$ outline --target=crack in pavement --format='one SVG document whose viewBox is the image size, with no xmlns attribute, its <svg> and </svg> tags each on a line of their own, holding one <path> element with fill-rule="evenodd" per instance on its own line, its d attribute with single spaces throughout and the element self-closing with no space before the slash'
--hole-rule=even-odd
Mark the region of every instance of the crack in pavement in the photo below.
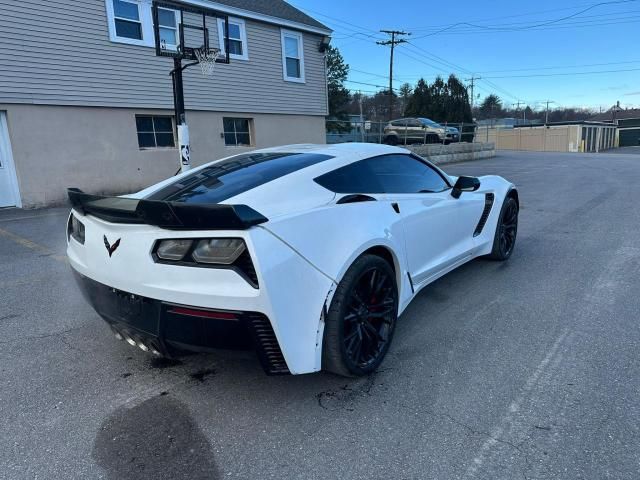
<svg viewBox="0 0 640 480">
<path fill-rule="evenodd" d="M 25 341 L 43 339 L 48 338 L 52 338 L 58 336 L 64 336 L 64 335 L 87 327 L 89 325 L 82 325 L 77 327 L 73 327 L 63 331 L 51 333 L 50 334 L 38 335 L 27 336 L 21 337 L 17 339 L 6 341 L 0 341 L 0 345 L 5 344 L 13 344 Z"/>
</svg>

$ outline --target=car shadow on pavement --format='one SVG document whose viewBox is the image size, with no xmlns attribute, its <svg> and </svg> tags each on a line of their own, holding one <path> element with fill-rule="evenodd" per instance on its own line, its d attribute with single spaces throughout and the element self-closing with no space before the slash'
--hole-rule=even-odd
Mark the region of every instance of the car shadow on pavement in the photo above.
<svg viewBox="0 0 640 480">
<path fill-rule="evenodd" d="M 214 462 L 211 445 L 191 416 L 186 406 L 167 394 L 161 394 L 133 407 L 124 406 L 119 408 L 104 421 L 95 440 L 92 454 L 99 466 L 103 468 L 109 480 L 139 480 L 165 478 L 175 479 L 208 480 L 219 478 L 219 472 Z"/>
</svg>

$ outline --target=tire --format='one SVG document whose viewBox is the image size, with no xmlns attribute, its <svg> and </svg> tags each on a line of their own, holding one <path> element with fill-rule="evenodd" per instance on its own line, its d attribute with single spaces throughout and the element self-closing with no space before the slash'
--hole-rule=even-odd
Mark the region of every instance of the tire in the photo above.
<svg viewBox="0 0 640 480">
<path fill-rule="evenodd" d="M 350 377 L 367 375 L 375 371 L 383 360 L 392 341 L 398 314 L 398 291 L 394 271 L 384 259 L 375 255 L 365 254 L 357 259 L 348 270 L 337 288 L 326 316 L 323 341 L 322 365 L 324 370 L 340 375 Z M 368 288 L 373 284 L 375 288 Z"/>
<path fill-rule="evenodd" d="M 398 144 L 398 139 L 396 136 L 392 135 L 385 138 L 384 143 L 388 145 L 395 146 Z"/>
<path fill-rule="evenodd" d="M 505 261 L 512 255 L 515 245 L 517 235 L 518 219 L 518 215 L 519 211 L 518 204 L 513 197 L 507 197 L 504 202 L 501 209 L 494 237 L 492 251 L 488 256 L 489 259 L 497 261 Z"/>
</svg>

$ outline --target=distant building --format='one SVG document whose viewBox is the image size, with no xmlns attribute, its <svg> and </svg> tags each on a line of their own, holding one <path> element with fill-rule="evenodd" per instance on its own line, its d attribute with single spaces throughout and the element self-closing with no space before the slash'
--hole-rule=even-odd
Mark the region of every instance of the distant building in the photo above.
<svg viewBox="0 0 640 480">
<path fill-rule="evenodd" d="M 619 147 L 630 146 L 640 146 L 640 109 L 612 109 L 608 111 L 594 116 L 589 120 L 615 123 L 618 127 Z"/>
<path fill-rule="evenodd" d="M 480 120 L 476 122 L 479 127 L 502 128 L 512 128 L 516 126 L 525 125 L 540 125 L 543 123 L 541 121 L 536 119 L 532 120 L 525 120 L 521 118 L 507 117 L 503 118 L 489 119 Z"/>
<path fill-rule="evenodd" d="M 609 122 L 573 121 L 575 122 L 557 122 L 546 125 L 537 124 L 525 125 L 515 125 L 511 127 L 495 128 L 484 126 L 479 126 L 476 132 L 475 141 L 495 143 L 497 149 L 564 152 L 598 152 L 616 147 L 616 126 Z"/>
</svg>

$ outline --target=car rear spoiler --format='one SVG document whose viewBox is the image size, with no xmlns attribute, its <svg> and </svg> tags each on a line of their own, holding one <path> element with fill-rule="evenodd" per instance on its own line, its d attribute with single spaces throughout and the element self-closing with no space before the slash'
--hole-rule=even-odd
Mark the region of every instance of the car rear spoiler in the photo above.
<svg viewBox="0 0 640 480">
<path fill-rule="evenodd" d="M 139 224 L 152 225 L 167 229 L 210 230 L 243 230 L 268 221 L 268 219 L 247 205 L 203 204 L 192 204 L 186 203 L 139 199 L 123 197 L 112 197 L 87 194 L 76 188 L 68 188 L 68 196 L 73 208 L 84 215 L 89 214 L 112 223 Z"/>
</svg>

